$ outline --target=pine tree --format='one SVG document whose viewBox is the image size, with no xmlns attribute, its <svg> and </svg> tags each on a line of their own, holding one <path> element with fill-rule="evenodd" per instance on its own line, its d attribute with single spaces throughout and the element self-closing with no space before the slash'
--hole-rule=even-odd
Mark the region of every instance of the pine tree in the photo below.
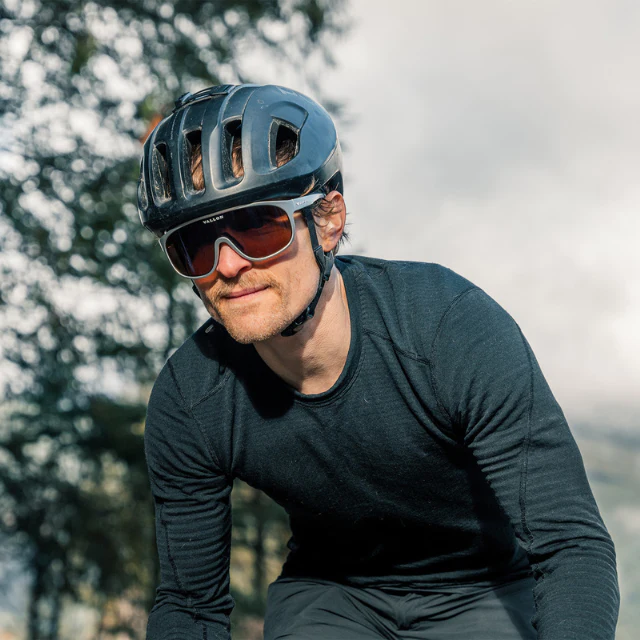
<svg viewBox="0 0 640 640">
<path fill-rule="evenodd" d="M 2 404 L 0 430 L 0 537 L 17 549 L 32 580 L 28 627 L 30 640 L 58 638 L 60 615 L 66 599 L 105 609 L 110 601 L 125 594 L 143 612 L 152 604 L 157 575 L 152 506 L 142 446 L 146 400 L 154 379 L 167 357 L 207 316 L 187 284 L 172 272 L 153 237 L 140 226 L 135 201 L 141 144 L 157 116 L 166 112 L 174 96 L 222 82 L 271 81 L 264 77 L 249 77 L 242 66 L 243 52 L 263 50 L 273 62 L 294 70 L 330 63 L 330 42 L 341 30 L 342 0 L 183 1 L 176 3 L 148 0 L 77 2 L 69 0 L 0 0 L 0 381 Z M 247 504 L 238 497 L 241 539 L 253 525 L 254 590 L 264 590 L 266 574 L 263 535 L 285 536 L 282 512 L 250 494 Z M 255 614 L 263 604 L 262 593 L 238 600 Z M 141 634 L 133 624 L 126 631 L 134 638 Z"/>
</svg>

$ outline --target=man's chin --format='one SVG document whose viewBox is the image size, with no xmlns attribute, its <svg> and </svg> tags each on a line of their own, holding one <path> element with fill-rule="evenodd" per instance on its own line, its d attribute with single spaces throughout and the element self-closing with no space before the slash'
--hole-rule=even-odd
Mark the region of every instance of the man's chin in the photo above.
<svg viewBox="0 0 640 640">
<path fill-rule="evenodd" d="M 282 321 L 278 323 L 261 323 L 257 326 L 255 322 L 240 322 L 236 320 L 232 320 L 226 321 L 222 318 L 222 323 L 229 335 L 237 342 L 241 344 L 251 344 L 268 340 L 280 334 L 290 323 L 290 321 Z"/>
<path fill-rule="evenodd" d="M 269 311 L 246 313 L 223 308 L 218 309 L 219 322 L 223 325 L 230 336 L 237 342 L 243 344 L 250 344 L 267 340 L 279 335 L 295 318 L 290 318 L 284 309 L 275 308 Z"/>
<path fill-rule="evenodd" d="M 265 292 L 254 302 L 246 305 L 242 302 L 231 302 L 220 299 L 207 305 L 209 312 L 216 321 L 223 325 L 229 335 L 237 342 L 243 344 L 252 344 L 265 341 L 280 335 L 296 318 L 302 311 L 292 313 L 281 297 L 269 298 L 269 294 Z"/>
</svg>

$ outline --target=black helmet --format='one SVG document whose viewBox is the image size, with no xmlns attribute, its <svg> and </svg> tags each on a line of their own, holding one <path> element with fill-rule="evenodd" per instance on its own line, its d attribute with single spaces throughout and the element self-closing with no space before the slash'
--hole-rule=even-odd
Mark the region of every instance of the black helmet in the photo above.
<svg viewBox="0 0 640 640">
<path fill-rule="evenodd" d="M 138 193 L 138 207 L 142 225 L 159 236 L 173 227 L 206 214 L 251 202 L 274 198 L 296 198 L 313 182 L 318 188 L 330 183 L 342 193 L 341 151 L 336 129 L 330 116 L 319 104 L 296 91 L 279 86 L 243 84 L 214 86 L 194 94 L 187 93 L 179 98 L 172 113 L 158 124 L 145 142 Z M 296 153 L 290 161 L 280 167 L 276 165 L 275 150 L 282 135 L 294 140 Z M 195 189 L 191 178 L 191 159 L 193 150 L 201 144 L 204 189 Z M 241 151 L 244 176 L 235 177 L 232 170 L 231 151 L 233 140 L 241 134 Z"/>
<path fill-rule="evenodd" d="M 334 124 L 328 113 L 316 102 L 293 90 L 275 85 L 216 85 L 194 94 L 188 93 L 179 98 L 172 113 L 158 124 L 145 142 L 138 189 L 138 208 L 142 224 L 158 236 L 178 225 L 211 213 L 261 200 L 299 197 L 313 183 L 315 189 L 336 189 L 343 194 L 341 149 Z M 325 253 L 318 241 L 311 211 L 303 209 L 320 275 L 316 294 L 308 306 L 281 334 L 287 336 L 293 335 L 313 316 L 324 285 L 329 279 L 334 261 L 333 252 Z M 276 160 L 276 150 L 282 137 L 296 143 L 293 159 L 278 167 Z M 204 188 L 195 188 L 192 179 L 192 156 L 198 147 L 201 151 Z M 242 177 L 234 175 L 232 164 L 233 140 L 241 135 Z M 194 293 L 199 296 L 198 288 L 193 284 Z"/>
</svg>

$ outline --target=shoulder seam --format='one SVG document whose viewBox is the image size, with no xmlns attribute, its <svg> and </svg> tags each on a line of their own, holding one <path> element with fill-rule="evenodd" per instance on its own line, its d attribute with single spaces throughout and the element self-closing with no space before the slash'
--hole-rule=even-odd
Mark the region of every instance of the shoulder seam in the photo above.
<svg viewBox="0 0 640 640">
<path fill-rule="evenodd" d="M 381 339 L 390 344 L 395 352 L 410 359 L 428 369 L 429 373 L 426 375 L 427 383 L 431 385 L 430 374 L 432 368 L 431 363 L 428 358 L 422 357 L 420 355 L 412 353 L 398 346 L 388 337 L 371 330 L 365 330 L 364 333 Z M 453 429 L 449 430 L 442 427 L 440 429 L 442 433 L 457 443 L 457 435 Z M 448 412 L 444 414 L 448 417 Z M 436 395 L 436 401 L 439 403 Z"/>
<path fill-rule="evenodd" d="M 533 375 L 533 368 L 530 351 L 523 334 L 518 324 L 514 321 L 521 339 L 526 354 L 529 365 L 529 402 L 527 414 L 527 426 L 525 439 L 523 445 L 523 456 L 521 476 L 520 495 L 521 521 L 523 528 L 529 539 L 529 551 L 533 544 L 533 535 L 527 524 L 526 513 L 526 494 L 528 463 L 528 455 L 531 436 L 532 421 L 533 401 L 533 388 L 534 384 Z"/>
<path fill-rule="evenodd" d="M 442 315 L 435 332 L 429 351 L 430 372 L 429 379 L 438 405 L 445 415 L 449 417 L 452 429 L 455 433 L 455 427 L 453 418 L 445 406 L 440 397 L 434 373 L 435 363 L 434 354 L 436 342 L 440 334 L 443 325 L 446 318 L 453 308 L 469 293 L 475 291 L 481 291 L 480 287 L 474 286 L 468 288 L 456 295 Z"/>
<path fill-rule="evenodd" d="M 381 339 L 391 344 L 394 350 L 422 364 L 429 365 L 428 359 L 422 357 L 418 354 L 410 352 L 403 348 L 398 346 L 392 339 L 387 336 L 380 333 L 372 329 L 363 328 L 363 333 L 371 335 Z"/>
<path fill-rule="evenodd" d="M 229 374 L 229 370 L 225 369 L 221 375 L 220 379 L 216 385 L 195 402 L 191 405 L 190 409 L 193 409 L 206 400 L 212 396 L 220 390 L 226 381 Z"/>
<path fill-rule="evenodd" d="M 524 532 L 528 539 L 527 547 L 525 550 L 529 556 L 533 543 L 533 534 L 527 524 L 526 507 L 526 496 L 528 465 L 528 457 L 531 438 L 534 385 L 534 374 L 531 350 L 518 323 L 513 320 L 516 326 L 526 353 L 529 366 L 529 404 L 527 414 L 527 426 L 526 433 L 523 444 L 521 475 L 519 493 L 519 501 L 521 513 L 521 524 Z M 532 564 L 532 571 L 534 571 L 534 575 L 539 574 L 540 580 L 544 580 L 546 576 L 545 572 L 540 568 L 539 563 Z M 535 607 L 539 607 L 538 598 L 534 592 Z"/>
<path fill-rule="evenodd" d="M 178 392 L 182 403 L 186 411 L 194 422 L 205 442 L 208 450 L 209 456 L 222 474 L 227 475 L 223 470 L 223 468 L 219 461 L 218 457 L 216 456 L 210 440 L 205 431 L 193 412 L 193 407 L 189 406 L 186 400 L 179 384 L 171 361 L 167 362 L 170 374 Z"/>
</svg>

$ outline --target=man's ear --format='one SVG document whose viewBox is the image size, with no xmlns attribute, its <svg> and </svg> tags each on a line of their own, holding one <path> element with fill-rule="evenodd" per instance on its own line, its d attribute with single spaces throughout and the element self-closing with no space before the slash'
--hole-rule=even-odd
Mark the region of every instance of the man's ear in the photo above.
<svg viewBox="0 0 640 640">
<path fill-rule="evenodd" d="M 325 196 L 324 201 L 319 207 L 314 217 L 316 222 L 316 228 L 319 242 L 325 252 L 330 252 L 336 247 L 343 232 L 346 220 L 346 205 L 342 195 L 339 191 L 335 190 Z"/>
</svg>

